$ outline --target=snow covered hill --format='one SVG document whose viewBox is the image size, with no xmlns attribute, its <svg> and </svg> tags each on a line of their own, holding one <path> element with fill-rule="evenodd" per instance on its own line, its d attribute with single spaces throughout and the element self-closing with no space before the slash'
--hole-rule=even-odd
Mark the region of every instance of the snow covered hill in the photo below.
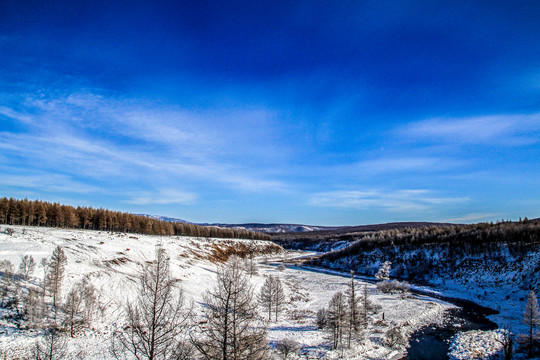
<svg viewBox="0 0 540 360">
<path fill-rule="evenodd" d="M 216 266 L 230 254 L 256 254 L 260 270 L 249 279 L 256 294 L 269 274 L 278 277 L 283 281 L 287 301 L 283 312 L 278 321 L 268 323 L 268 342 L 273 344 L 286 338 L 292 338 L 301 345 L 301 354 L 297 358 L 315 358 L 335 359 L 341 356 L 341 351 L 331 351 L 328 333 L 317 328 L 315 320 L 317 310 L 326 306 L 336 291 L 345 291 L 349 279 L 331 274 L 323 274 L 292 267 L 277 267 L 278 261 L 284 257 L 295 255 L 270 242 L 262 241 L 200 238 L 190 237 L 166 237 L 92 231 L 13 226 L 14 234 L 0 233 L 0 260 L 8 260 L 17 268 L 23 255 L 31 255 L 38 265 L 33 276 L 25 286 L 38 286 L 43 278 L 43 267 L 39 265 L 42 258 L 49 258 L 54 248 L 61 245 L 67 256 L 66 274 L 64 283 L 63 300 L 71 287 L 86 278 L 96 289 L 99 312 L 87 330 L 79 332 L 69 342 L 70 355 L 88 359 L 110 359 L 109 349 L 111 332 L 123 329 L 125 303 L 136 296 L 140 266 L 154 259 L 156 245 L 160 244 L 170 256 L 171 271 L 184 290 L 188 302 L 192 302 L 195 313 L 200 311 L 205 291 L 214 287 L 216 279 Z M 367 286 L 368 295 L 378 311 L 370 315 L 369 324 L 362 333 L 362 342 L 344 352 L 343 357 L 351 359 L 392 359 L 402 356 L 406 348 L 401 344 L 388 344 L 387 331 L 394 329 L 407 336 L 424 325 L 441 321 L 443 312 L 451 305 L 430 297 L 379 293 L 375 286 L 357 281 L 358 286 Z M 22 356 L 44 332 L 26 328 L 24 323 L 13 318 L 13 310 L 0 309 L 0 353 L 8 356 Z"/>
</svg>

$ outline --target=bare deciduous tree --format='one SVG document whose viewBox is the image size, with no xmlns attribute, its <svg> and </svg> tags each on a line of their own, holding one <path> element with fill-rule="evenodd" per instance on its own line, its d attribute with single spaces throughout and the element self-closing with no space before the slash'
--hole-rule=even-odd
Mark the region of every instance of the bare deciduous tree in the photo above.
<svg viewBox="0 0 540 360">
<path fill-rule="evenodd" d="M 69 329 L 71 337 L 74 337 L 75 332 L 85 321 L 83 313 L 83 300 L 81 296 L 80 286 L 74 286 L 68 294 L 66 301 L 63 307 L 65 317 L 64 322 L 64 326 Z"/>
<path fill-rule="evenodd" d="M 359 308 L 360 297 L 357 295 L 355 282 L 354 279 L 354 273 L 355 272 L 351 271 L 351 280 L 345 293 L 347 306 L 347 321 L 348 343 L 348 347 L 350 348 L 353 337 L 357 336 L 359 332 L 360 328 L 360 320 L 361 322 L 360 314 L 361 312 Z"/>
<path fill-rule="evenodd" d="M 183 353 L 181 335 L 186 328 L 190 312 L 184 308 L 184 300 L 182 290 L 171 276 L 169 268 L 169 260 L 165 251 L 158 247 L 156 251 L 156 258 L 150 265 L 143 269 L 140 279 L 139 293 L 136 301 L 128 304 L 126 310 L 128 327 L 126 331 L 116 334 L 116 338 L 124 349 L 128 350 L 136 359 L 172 359 L 177 354 Z"/>
<path fill-rule="evenodd" d="M 531 356 L 533 351 L 533 342 L 534 328 L 538 325 L 540 325 L 540 314 L 539 310 L 538 301 L 535 293 L 531 290 L 528 297 L 523 316 L 523 322 L 528 325 L 529 329 L 528 334 L 528 346 L 529 356 Z"/>
<path fill-rule="evenodd" d="M 244 264 L 246 272 L 251 276 L 259 274 L 258 273 L 258 267 L 256 261 L 255 261 L 253 253 L 250 253 L 244 260 L 245 264 Z"/>
<path fill-rule="evenodd" d="M 265 278 L 265 282 L 262 287 L 260 292 L 258 295 L 258 301 L 261 306 L 267 311 L 268 315 L 268 320 L 270 322 L 273 309 L 273 283 L 272 285 L 273 279 L 272 275 Z"/>
<path fill-rule="evenodd" d="M 43 302 L 43 297 L 40 290 L 35 288 L 30 288 L 24 297 L 23 311 L 29 323 L 30 327 L 38 327 L 42 324 L 44 316 L 45 310 L 45 306 Z"/>
<path fill-rule="evenodd" d="M 275 321 L 277 321 L 279 313 L 285 299 L 285 296 L 282 284 L 280 279 L 274 276 L 270 276 L 266 278 L 264 285 L 261 287 L 261 291 L 258 296 L 258 300 L 260 305 L 268 312 L 268 320 L 271 321 L 272 312 L 274 312 L 275 317 Z"/>
<path fill-rule="evenodd" d="M 60 305 L 61 301 L 61 294 L 63 282 L 65 271 L 65 267 L 67 263 L 67 257 L 61 247 L 57 246 L 54 250 L 52 255 L 50 259 L 47 263 L 47 270 L 45 282 L 46 283 L 45 287 L 52 299 L 52 303 L 54 307 L 55 313 L 55 318 L 56 320 L 57 310 Z"/>
<path fill-rule="evenodd" d="M 232 256 L 227 263 L 219 268 L 217 272 L 217 283 L 214 289 L 205 293 L 203 315 L 205 326 L 201 330 L 203 336 L 199 339 L 193 339 L 195 346 L 205 359 L 220 360 L 240 359 L 247 360 L 266 359 L 268 346 L 266 339 L 266 330 L 262 325 L 255 310 L 256 308 L 251 287 L 245 273 L 240 259 Z"/>
<path fill-rule="evenodd" d="M 36 264 L 34 258 L 30 255 L 25 255 L 21 257 L 21 262 L 19 266 L 19 272 L 27 281 L 31 277 L 35 269 Z"/>
<path fill-rule="evenodd" d="M 343 345 L 343 336 L 344 330 L 346 326 L 346 322 L 347 318 L 345 297 L 342 292 L 336 292 L 330 301 L 328 307 L 328 325 L 331 331 L 332 335 L 333 345 L 333 349 L 337 349 Z"/>
<path fill-rule="evenodd" d="M 499 331 L 500 337 L 494 337 L 495 341 L 499 343 L 503 347 L 503 352 L 504 360 L 512 360 L 514 353 L 514 336 L 510 329 L 508 325 L 503 325 Z"/>
<path fill-rule="evenodd" d="M 3 307 L 7 307 L 12 299 L 10 295 L 10 288 L 14 280 L 13 265 L 9 260 L 2 260 L 0 263 L 0 272 L 2 272 L 2 276 L 0 284 L 0 288 L 1 304 Z"/>
<path fill-rule="evenodd" d="M 279 312 L 280 312 L 282 307 L 285 300 L 285 295 L 282 283 L 280 279 L 276 277 L 274 277 L 273 285 L 274 289 L 273 294 L 273 301 L 274 307 L 275 321 L 279 320 L 278 319 Z"/>
<path fill-rule="evenodd" d="M 328 324 L 328 311 L 326 308 L 322 308 L 318 310 L 316 316 L 316 324 L 319 329 L 321 329 L 325 328 Z"/>
<path fill-rule="evenodd" d="M 367 286 L 367 284 L 365 284 L 363 288 L 363 290 L 362 297 L 360 301 L 361 303 L 361 311 L 360 315 L 362 323 L 365 326 L 363 327 L 367 326 L 368 320 L 368 315 L 373 309 L 374 308 L 369 298 L 369 294 Z"/>
<path fill-rule="evenodd" d="M 56 328 L 54 328 L 49 330 L 49 332 L 43 338 L 36 341 L 33 354 L 35 360 L 59 360 L 67 358 L 67 343 Z"/>
</svg>

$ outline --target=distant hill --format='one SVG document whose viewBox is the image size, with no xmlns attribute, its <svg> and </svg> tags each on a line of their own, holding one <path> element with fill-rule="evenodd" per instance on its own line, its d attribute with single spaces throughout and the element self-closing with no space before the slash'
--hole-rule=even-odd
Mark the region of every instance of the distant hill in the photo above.
<svg viewBox="0 0 540 360">
<path fill-rule="evenodd" d="M 214 223 L 195 223 L 182 219 L 163 216 L 144 214 L 135 214 L 138 215 L 143 216 L 158 220 L 176 223 L 184 223 L 205 226 L 213 226 L 223 228 L 254 231 L 268 233 L 289 233 L 304 232 L 321 231 L 334 229 L 338 229 L 340 227 L 319 226 L 315 226 L 299 224 L 272 224 L 254 223 L 236 224 Z"/>
<path fill-rule="evenodd" d="M 185 223 L 206 226 L 213 226 L 223 228 L 261 232 L 271 234 L 276 234 L 275 237 L 278 238 L 293 236 L 294 237 L 303 237 L 309 232 L 309 236 L 340 235 L 361 232 L 387 230 L 392 229 L 415 228 L 429 226 L 441 226 L 452 225 L 447 223 L 419 222 L 400 222 L 377 224 L 353 226 L 326 226 L 295 224 L 285 224 L 273 223 L 269 224 L 259 223 L 230 224 L 222 223 L 195 223 L 182 219 L 156 215 L 140 214 L 136 214 L 163 221 Z"/>
<path fill-rule="evenodd" d="M 177 223 L 196 224 L 182 219 L 174 218 L 163 216 L 154 215 L 144 214 L 134 214 L 140 216 L 144 216 L 150 218 L 162 221 L 173 222 L 173 223 Z"/>
</svg>

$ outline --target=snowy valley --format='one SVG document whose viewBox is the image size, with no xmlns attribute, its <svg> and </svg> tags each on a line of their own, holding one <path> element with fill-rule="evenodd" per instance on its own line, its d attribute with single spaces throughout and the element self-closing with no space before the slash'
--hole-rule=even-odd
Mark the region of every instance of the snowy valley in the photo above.
<svg viewBox="0 0 540 360">
<path fill-rule="evenodd" d="M 426 325 L 443 321 L 443 313 L 454 306 L 449 303 L 426 296 L 403 293 L 382 293 L 371 283 L 355 280 L 358 293 L 366 292 L 370 307 L 367 324 L 363 325 L 350 348 L 343 346 L 333 350 L 331 331 L 317 327 L 317 312 L 327 306 L 336 292 L 346 292 L 350 279 L 345 276 L 319 273 L 291 265 L 284 266 L 282 261 L 300 255 L 296 252 L 289 252 L 271 242 L 256 240 L 219 239 L 194 237 L 138 235 L 84 230 L 73 230 L 38 227 L 11 226 L 12 234 L 0 233 L 0 260 L 8 260 L 16 270 L 23 255 L 31 255 L 37 265 L 32 275 L 25 279 L 20 275 L 21 285 L 17 291 L 22 300 L 30 289 L 39 290 L 44 277 L 44 270 L 41 259 L 49 259 L 56 247 L 61 247 L 67 258 L 61 296 L 62 309 L 71 290 L 83 281 L 95 289 L 96 309 L 87 325 L 80 327 L 71 337 L 64 327 L 62 334 L 67 342 L 67 358 L 102 359 L 115 358 L 110 350 L 113 334 L 126 330 L 126 304 L 137 298 L 141 268 L 154 262 L 157 244 L 169 255 L 171 275 L 184 291 L 185 306 L 193 308 L 188 331 L 193 337 L 201 329 L 197 325 L 204 307 L 206 292 L 216 287 L 216 272 L 229 255 L 238 254 L 246 257 L 247 279 L 253 290 L 253 303 L 260 318 L 256 325 L 267 329 L 268 358 L 284 358 L 278 353 L 279 345 L 285 340 L 295 342 L 294 351 L 286 358 L 359 359 L 399 359 L 406 354 L 406 339 L 415 331 Z M 8 358 L 31 358 L 37 341 L 43 341 L 47 330 L 29 323 L 26 315 L 20 315 L 5 302 L 1 314 L 0 352 Z M 269 275 L 280 280 L 283 285 L 285 299 L 277 320 L 268 321 L 263 307 L 256 307 L 257 295 Z M 57 320 L 60 325 L 65 315 L 59 314 Z M 44 301 L 50 304 L 51 298 L 47 295 Z"/>
</svg>

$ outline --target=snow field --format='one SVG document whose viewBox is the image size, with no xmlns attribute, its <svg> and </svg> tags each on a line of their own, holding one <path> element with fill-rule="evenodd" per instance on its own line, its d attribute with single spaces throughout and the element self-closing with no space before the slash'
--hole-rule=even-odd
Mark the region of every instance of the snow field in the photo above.
<svg viewBox="0 0 540 360">
<path fill-rule="evenodd" d="M 155 245 L 160 244 L 169 253 L 172 275 L 179 280 L 184 292 L 187 304 L 192 303 L 195 311 L 200 312 L 200 302 L 205 291 L 214 287 L 216 266 L 214 262 L 217 245 L 221 250 L 230 247 L 255 246 L 260 253 L 268 253 L 258 257 L 259 273 L 250 278 L 255 294 L 264 282 L 264 275 L 277 276 L 282 280 L 287 300 L 277 322 L 268 322 L 268 341 L 272 343 L 289 337 L 302 345 L 302 358 L 336 359 L 341 356 L 341 351 L 330 351 L 330 342 L 327 333 L 316 328 L 315 317 L 317 310 L 326 306 L 336 291 L 344 292 L 350 279 L 334 274 L 326 274 L 293 267 L 288 267 L 281 271 L 271 262 L 286 255 L 272 243 L 263 241 L 197 238 L 193 237 L 166 237 L 100 232 L 96 231 L 25 227 L 9 226 L 15 229 L 14 235 L 0 234 L 0 260 L 10 260 L 17 269 L 22 255 L 32 255 L 37 263 L 33 283 L 43 278 L 42 258 L 49 258 L 55 246 L 62 246 L 68 258 L 63 294 L 67 294 L 72 286 L 86 277 L 97 289 L 100 312 L 89 330 L 70 341 L 70 353 L 89 359 L 110 359 L 108 348 L 110 333 L 121 326 L 124 305 L 137 294 L 137 278 L 142 264 L 155 259 Z M 370 300 L 380 309 L 371 317 L 370 325 L 365 329 L 362 342 L 349 350 L 345 350 L 343 356 L 348 359 L 391 359 L 400 357 L 405 351 L 404 347 L 391 348 L 385 345 L 385 332 L 395 326 L 406 336 L 423 326 L 440 321 L 450 304 L 427 297 L 390 295 L 378 293 L 374 285 L 367 284 Z M 0 351 L 22 355 L 41 333 L 36 331 L 21 331 L 0 314 Z M 364 286 L 363 282 L 357 281 L 359 291 Z M 269 259 L 270 263 L 265 265 L 264 257 Z M 383 312 L 386 318 L 381 322 Z"/>
</svg>

